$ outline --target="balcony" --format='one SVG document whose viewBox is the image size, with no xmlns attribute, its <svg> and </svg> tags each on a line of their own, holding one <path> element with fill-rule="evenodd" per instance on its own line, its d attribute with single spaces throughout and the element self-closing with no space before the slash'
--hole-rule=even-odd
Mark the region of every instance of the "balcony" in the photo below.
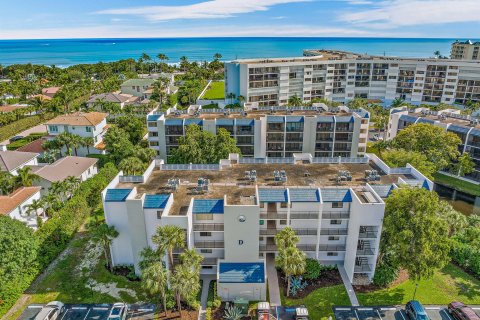
<svg viewBox="0 0 480 320">
<path fill-rule="evenodd" d="M 287 213 L 268 212 L 261 212 L 260 215 L 260 219 L 280 219 L 284 220 L 287 219 Z"/>
<path fill-rule="evenodd" d="M 363 249 L 357 249 L 357 256 L 372 256 L 374 255 L 374 251 L 370 248 L 365 248 Z"/>
<path fill-rule="evenodd" d="M 319 247 L 319 251 L 326 251 L 330 252 L 335 251 L 344 251 L 346 250 L 346 246 L 344 245 L 320 245 Z"/>
<path fill-rule="evenodd" d="M 193 231 L 197 231 L 201 232 L 206 231 L 224 231 L 224 224 L 208 224 L 204 223 L 198 224 L 200 223 L 194 223 L 193 227 Z"/>
<path fill-rule="evenodd" d="M 224 248 L 224 241 L 195 241 L 195 244 L 194 244 L 196 248 Z"/>
<path fill-rule="evenodd" d="M 306 251 L 316 251 L 316 245 L 310 244 L 298 244 L 297 247 L 299 250 Z"/>
<path fill-rule="evenodd" d="M 368 264 L 363 264 L 359 265 L 355 265 L 354 270 L 355 273 L 363 273 L 370 272 L 374 269 L 372 269 L 372 265 Z"/>
<path fill-rule="evenodd" d="M 278 231 L 280 231 L 279 229 L 273 228 L 270 228 L 266 229 L 260 229 L 260 235 L 276 235 Z"/>
<path fill-rule="evenodd" d="M 322 219 L 349 219 L 350 215 L 349 211 L 326 211 L 322 212 Z"/>
<path fill-rule="evenodd" d="M 359 238 L 364 239 L 376 239 L 378 234 L 376 231 L 367 231 L 363 232 L 360 232 L 359 234 Z"/>
<path fill-rule="evenodd" d="M 306 236 L 304 235 L 311 236 L 316 236 L 317 234 L 317 229 L 294 229 L 294 230 L 297 235 Z"/>
<path fill-rule="evenodd" d="M 320 235 L 348 235 L 348 229 L 321 229 Z"/>
<path fill-rule="evenodd" d="M 204 258 L 202 262 L 201 261 L 201 265 L 210 266 L 216 266 L 217 264 L 217 258 Z"/>
<path fill-rule="evenodd" d="M 317 212 L 304 212 L 294 211 L 290 213 L 290 219 L 318 219 L 319 215 L 319 213 Z"/>
<path fill-rule="evenodd" d="M 259 248 L 260 251 L 277 251 L 277 246 L 272 244 L 268 244 L 270 245 L 260 245 Z"/>
</svg>

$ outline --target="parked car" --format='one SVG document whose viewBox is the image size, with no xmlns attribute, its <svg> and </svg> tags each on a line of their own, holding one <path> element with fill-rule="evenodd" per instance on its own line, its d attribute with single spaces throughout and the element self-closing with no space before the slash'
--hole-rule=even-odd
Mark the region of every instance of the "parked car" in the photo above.
<svg viewBox="0 0 480 320">
<path fill-rule="evenodd" d="M 35 320 L 53 320 L 60 319 L 59 315 L 64 312 L 65 308 L 64 304 L 62 302 L 58 301 L 51 301 L 53 302 L 49 302 L 46 306 L 42 308 L 40 312 L 36 315 Z"/>
<path fill-rule="evenodd" d="M 429 318 L 424 308 L 419 301 L 415 300 L 410 300 L 406 305 L 406 310 L 405 310 L 410 320 L 429 320 Z"/>
<path fill-rule="evenodd" d="M 460 320 L 480 320 L 480 318 L 475 312 L 473 309 L 467 306 L 461 302 L 451 302 L 448 306 L 448 311 L 455 319 Z"/>
<path fill-rule="evenodd" d="M 10 141 L 9 139 L 10 143 L 20 140 L 24 138 L 24 136 L 18 135 L 20 136 L 15 136 L 11 138 L 10 137 Z"/>
<path fill-rule="evenodd" d="M 108 317 L 108 320 L 125 320 L 127 315 L 128 309 L 128 308 L 127 304 L 123 303 L 115 303 L 112 308 Z"/>
</svg>

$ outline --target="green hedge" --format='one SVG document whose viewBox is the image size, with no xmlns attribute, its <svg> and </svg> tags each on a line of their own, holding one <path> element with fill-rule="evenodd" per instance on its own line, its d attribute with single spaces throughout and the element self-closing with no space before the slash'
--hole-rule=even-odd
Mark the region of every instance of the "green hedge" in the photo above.
<svg viewBox="0 0 480 320">
<path fill-rule="evenodd" d="M 118 171 L 113 164 L 107 164 L 92 178 L 82 183 L 73 196 L 68 200 L 63 208 L 57 212 L 43 225 L 39 229 L 34 235 L 38 241 L 38 248 L 36 265 L 32 272 L 25 273 L 21 283 L 17 283 L 9 288 L 8 292 L 0 292 L 3 299 L 0 303 L 0 317 L 4 315 L 20 296 L 30 285 L 37 276 L 66 248 L 69 242 L 92 211 L 101 202 L 100 193 L 114 177 Z"/>
<path fill-rule="evenodd" d="M 474 246 L 466 243 L 463 243 L 457 240 L 453 240 L 453 247 L 451 252 L 451 256 L 454 261 L 461 267 L 475 274 L 476 278 L 480 278 L 480 248 Z"/>
<path fill-rule="evenodd" d="M 7 147 L 8 150 L 17 150 L 17 149 L 26 145 L 48 134 L 47 132 L 43 133 L 33 133 L 22 139 L 21 139 L 9 144 Z"/>
<path fill-rule="evenodd" d="M 42 119 L 39 115 L 32 116 L 25 118 L 19 120 L 4 126 L 0 128 L 0 141 L 3 141 L 12 137 L 16 135 L 25 130 L 35 126 L 45 121 L 53 118 L 55 114 L 48 113 L 50 114 L 45 114 Z"/>
</svg>

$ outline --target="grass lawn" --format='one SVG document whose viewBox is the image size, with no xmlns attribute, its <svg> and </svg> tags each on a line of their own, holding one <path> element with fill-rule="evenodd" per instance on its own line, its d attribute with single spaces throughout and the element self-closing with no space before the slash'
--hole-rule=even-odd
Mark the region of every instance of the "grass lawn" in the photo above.
<svg viewBox="0 0 480 320">
<path fill-rule="evenodd" d="M 285 297 L 282 292 L 281 300 L 283 306 L 292 306 L 305 305 L 308 309 L 310 318 L 315 320 L 326 319 L 331 315 L 333 318 L 332 306 L 336 305 L 349 306 L 350 302 L 346 291 L 344 285 L 337 285 L 335 286 L 320 288 L 312 292 L 306 297 L 302 299 L 294 299 Z"/>
<path fill-rule="evenodd" d="M 209 87 L 202 97 L 203 100 L 217 100 L 224 99 L 225 97 L 224 91 L 225 87 L 225 83 L 222 81 L 218 81 L 216 82 L 212 82 L 209 86 Z"/>
<path fill-rule="evenodd" d="M 478 196 L 480 196 L 480 185 L 472 183 L 446 175 L 443 174 L 439 172 L 438 172 L 433 175 L 434 177 L 434 181 L 439 183 L 453 188 L 459 191 Z"/>
<path fill-rule="evenodd" d="M 469 275 L 459 268 L 449 263 L 444 269 L 435 273 L 431 279 L 420 281 L 415 298 L 424 304 L 447 304 L 455 300 L 463 302 L 467 304 L 480 304 L 480 281 Z M 361 305 L 402 305 L 412 299 L 415 287 L 415 282 L 408 280 L 396 286 L 368 293 L 356 293 Z"/>
<path fill-rule="evenodd" d="M 141 282 L 129 281 L 125 277 L 114 275 L 108 272 L 104 266 L 103 251 L 95 250 L 90 241 L 88 234 L 84 233 L 72 241 L 68 248 L 69 252 L 40 282 L 36 283 L 26 291 L 27 298 L 22 306 L 19 307 L 10 319 L 16 319 L 23 311 L 26 306 L 33 303 L 46 303 L 55 300 L 59 300 L 65 303 L 112 303 L 122 301 L 129 303 L 141 301 L 148 301 L 145 291 L 141 288 Z M 87 284 L 90 279 L 96 282 L 93 286 L 95 290 Z"/>
</svg>

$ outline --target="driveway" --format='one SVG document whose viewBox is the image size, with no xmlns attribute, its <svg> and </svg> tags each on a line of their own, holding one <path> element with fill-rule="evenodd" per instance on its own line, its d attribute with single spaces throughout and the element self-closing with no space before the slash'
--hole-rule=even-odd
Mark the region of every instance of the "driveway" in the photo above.
<svg viewBox="0 0 480 320">
<path fill-rule="evenodd" d="M 32 133 L 40 133 L 47 132 L 47 128 L 45 124 L 41 124 L 23 131 L 14 135 L 15 136 L 27 136 Z M 10 144 L 9 139 L 6 140 L 0 143 L 0 145 L 6 145 Z"/>
</svg>

